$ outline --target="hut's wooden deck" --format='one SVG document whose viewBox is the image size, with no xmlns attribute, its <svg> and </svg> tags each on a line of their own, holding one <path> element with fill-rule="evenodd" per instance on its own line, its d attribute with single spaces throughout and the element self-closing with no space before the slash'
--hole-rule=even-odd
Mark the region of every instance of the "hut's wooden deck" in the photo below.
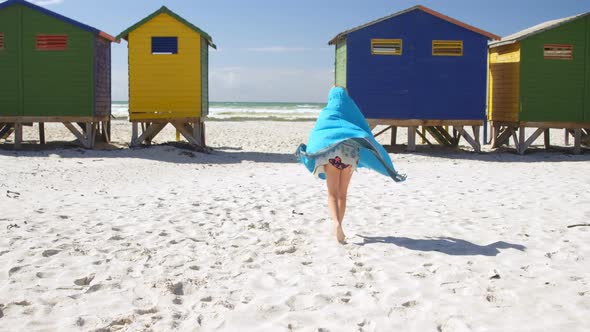
<svg viewBox="0 0 590 332">
<path fill-rule="evenodd" d="M 0 139 L 6 139 L 14 133 L 14 145 L 15 149 L 19 149 L 22 145 L 22 130 L 23 126 L 32 126 L 34 122 L 39 124 L 39 140 L 40 144 L 45 144 L 45 132 L 44 123 L 62 123 L 78 140 L 85 148 L 94 148 L 97 139 L 109 143 L 110 141 L 110 116 L 88 117 L 66 116 L 51 116 L 47 117 L 35 116 L 0 116 Z"/>
<path fill-rule="evenodd" d="M 152 140 L 158 135 L 167 124 L 171 124 L 176 128 L 178 135 L 182 135 L 189 143 L 197 147 L 204 148 L 206 147 L 205 138 L 205 126 L 202 118 L 156 118 L 154 119 L 130 120 L 132 124 L 132 136 L 130 145 L 133 147 L 138 146 L 143 144 L 150 145 Z M 139 132 L 141 127 L 141 135 Z"/>
<path fill-rule="evenodd" d="M 430 145 L 434 144 L 426 138 L 426 131 L 430 134 L 438 144 L 449 146 L 457 146 L 462 137 L 467 141 L 476 152 L 481 152 L 480 129 L 484 124 L 484 120 L 442 120 L 408 119 L 366 119 L 372 129 L 378 125 L 385 125 L 389 127 L 375 134 L 377 137 L 391 128 L 391 146 L 397 145 L 397 127 L 406 127 L 408 130 L 407 151 L 416 151 L 416 134 L 421 137 L 423 141 Z M 472 127 L 473 136 L 467 131 L 466 127 Z M 451 133 L 448 127 L 453 127 Z M 418 129 L 422 126 L 422 130 Z"/>
<path fill-rule="evenodd" d="M 549 149 L 551 145 L 550 138 L 550 129 L 564 129 L 565 135 L 565 144 L 569 146 L 569 139 L 571 134 L 574 138 L 574 145 L 573 150 L 574 154 L 580 154 L 582 145 L 590 146 L 590 123 L 568 122 L 513 122 L 491 121 L 491 127 L 492 147 L 496 148 L 509 143 L 511 138 L 519 154 L 524 154 L 534 141 L 539 138 L 541 134 L 544 134 L 544 140 L 545 148 Z M 530 137 L 526 137 L 526 128 L 534 128 L 536 129 Z"/>
</svg>

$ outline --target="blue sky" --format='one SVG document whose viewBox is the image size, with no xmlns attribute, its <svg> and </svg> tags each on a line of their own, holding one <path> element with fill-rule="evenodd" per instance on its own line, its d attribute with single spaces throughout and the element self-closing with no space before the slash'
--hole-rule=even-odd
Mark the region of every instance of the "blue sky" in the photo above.
<svg viewBox="0 0 590 332">
<path fill-rule="evenodd" d="M 39 0 L 33 1 L 61 14 L 115 35 L 119 33 L 164 5 L 211 35 L 219 50 L 210 51 L 210 100 L 215 101 L 259 101 L 324 102 L 333 81 L 334 49 L 326 43 L 340 32 L 418 4 L 423 5 L 449 16 L 500 36 L 504 36 L 548 20 L 590 11 L 590 0 L 426 0 L 420 1 L 400 0 L 220 0 Z M 119 45 L 113 44 L 112 53 L 113 65 L 113 100 L 127 100 L 127 43 L 123 41 Z"/>
</svg>

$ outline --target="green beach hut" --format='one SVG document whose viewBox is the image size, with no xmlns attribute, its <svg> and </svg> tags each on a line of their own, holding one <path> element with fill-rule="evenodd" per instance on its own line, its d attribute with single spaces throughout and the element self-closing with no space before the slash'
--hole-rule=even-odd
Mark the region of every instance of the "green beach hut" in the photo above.
<svg viewBox="0 0 590 332">
<path fill-rule="evenodd" d="M 21 145 L 23 125 L 39 124 L 40 143 L 44 143 L 44 123 L 49 122 L 63 123 L 86 148 L 93 148 L 96 138 L 109 140 L 111 105 L 111 42 L 116 41 L 113 37 L 103 32 L 23 0 L 8 0 L 0 4 L 0 139 L 7 139 L 14 131 L 15 135 L 14 141 L 17 148 Z"/>
<path fill-rule="evenodd" d="M 549 21 L 503 38 L 499 41 L 490 44 L 489 53 L 489 85 L 488 118 L 491 122 L 494 145 L 499 146 L 513 137 L 519 153 L 523 154 L 526 150 L 541 134 L 545 133 L 545 145 L 550 146 L 549 131 L 552 128 L 566 129 L 566 135 L 574 134 L 575 139 L 574 148 L 576 153 L 580 152 L 582 142 L 586 141 L 590 135 L 590 11 L 580 15 Z M 535 132 L 527 138 L 525 132 L 525 128 L 535 128 Z"/>
</svg>

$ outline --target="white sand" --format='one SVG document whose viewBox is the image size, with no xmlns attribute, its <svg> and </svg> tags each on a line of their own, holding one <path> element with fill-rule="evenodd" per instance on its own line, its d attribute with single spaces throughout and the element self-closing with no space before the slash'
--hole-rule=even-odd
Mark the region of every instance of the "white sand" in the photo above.
<svg viewBox="0 0 590 332">
<path fill-rule="evenodd" d="M 208 143 L 217 150 L 208 156 L 164 144 L 148 148 L 92 151 L 75 148 L 26 149 L 19 153 L 0 148 L 0 331 L 406 331 L 589 331 L 590 327 L 590 227 L 566 228 L 570 225 L 590 222 L 590 153 L 577 156 L 562 152 L 534 152 L 522 157 L 510 152 L 482 153 L 435 151 L 392 155 L 398 169 L 408 174 L 408 182 L 399 184 L 362 168 L 353 177 L 344 227 L 350 243 L 341 247 L 334 238 L 328 219 L 325 184 L 313 178 L 291 155 L 299 143 L 305 141 L 312 122 L 213 122 L 208 124 Z M 114 123 L 114 139 L 122 147 L 130 136 L 130 125 L 123 121 Z M 63 128 L 48 125 L 48 140 L 70 138 Z M 173 139 L 169 128 L 159 140 Z M 557 131 L 553 142 L 564 142 Z"/>
</svg>

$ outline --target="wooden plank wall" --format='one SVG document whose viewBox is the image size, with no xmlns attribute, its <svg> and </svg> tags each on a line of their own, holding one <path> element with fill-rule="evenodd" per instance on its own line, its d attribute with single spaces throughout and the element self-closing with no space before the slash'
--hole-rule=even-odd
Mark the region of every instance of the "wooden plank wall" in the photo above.
<svg viewBox="0 0 590 332">
<path fill-rule="evenodd" d="M 201 92 L 201 116 L 204 117 L 208 116 L 209 110 L 209 80 L 208 82 L 209 74 L 208 68 L 209 66 L 209 45 L 207 41 L 204 37 L 201 37 Z"/>
<path fill-rule="evenodd" d="M 520 92 L 520 101 L 519 120 L 530 122 L 583 122 L 585 85 L 585 72 L 586 24 L 585 19 L 578 19 L 529 37 L 521 41 Z M 573 47 L 573 55 L 571 59 L 555 59 L 545 58 L 543 50 L 547 44 L 554 44 L 567 45 Z"/>
<path fill-rule="evenodd" d="M 92 116 L 94 112 L 94 44 L 95 38 L 94 34 L 71 24 L 22 5 L 22 41 L 23 45 L 22 58 L 23 64 L 22 75 L 24 84 L 23 97 L 23 116 L 72 116 L 85 117 Z M 35 49 L 37 35 L 67 35 L 67 48 L 63 50 L 48 51 Z"/>
<path fill-rule="evenodd" d="M 335 66 L 335 85 L 343 87 L 346 87 L 347 81 L 347 45 L 345 40 L 340 42 L 336 45 Z"/>
<path fill-rule="evenodd" d="M 22 14 L 19 6 L 11 6 L 0 10 L 0 31 L 4 36 L 4 47 L 0 51 L 0 116 L 11 116 L 22 115 L 22 70 L 21 72 L 22 56 L 21 52 L 22 46 L 21 30 L 22 26 L 21 19 Z"/>
<path fill-rule="evenodd" d="M 110 42 L 96 36 L 94 61 L 95 65 L 95 116 L 109 116 L 111 112 L 111 47 Z"/>
<path fill-rule="evenodd" d="M 201 68 L 201 36 L 185 25 L 169 15 L 165 14 L 160 14 L 129 34 L 130 108 L 130 120 L 168 119 L 176 118 L 201 117 L 201 109 L 202 105 L 201 92 L 202 77 Z M 168 55 L 162 55 L 152 54 L 152 38 L 157 36 L 178 37 L 178 54 Z"/>
</svg>

